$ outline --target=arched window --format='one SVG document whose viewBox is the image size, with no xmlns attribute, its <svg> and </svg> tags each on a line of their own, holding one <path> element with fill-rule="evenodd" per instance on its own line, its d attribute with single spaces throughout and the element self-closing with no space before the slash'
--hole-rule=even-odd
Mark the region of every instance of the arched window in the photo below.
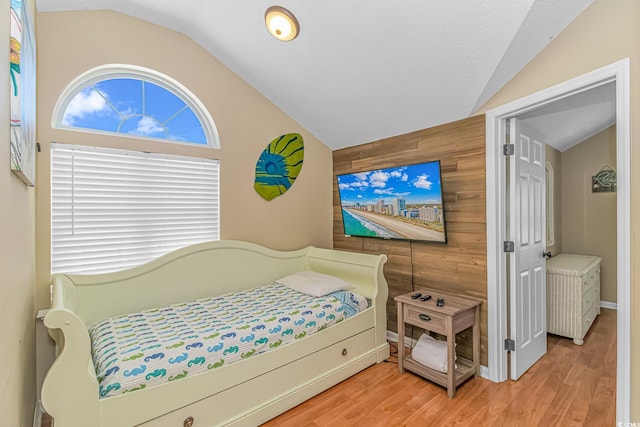
<svg viewBox="0 0 640 427">
<path fill-rule="evenodd" d="M 188 89 L 170 77 L 146 68 L 129 65 L 105 65 L 90 70 L 78 77 L 66 88 L 55 107 L 51 123 L 54 128 L 77 130 L 164 141 L 208 146 L 214 148 L 220 147 L 217 131 L 213 120 L 204 106 Z"/>
<path fill-rule="evenodd" d="M 60 142 L 50 144 L 51 177 L 51 273 L 102 273 L 135 266 L 187 245 L 219 239 L 219 162 L 215 160 L 147 152 L 131 151 L 126 143 L 119 149 L 81 145 L 70 145 Z M 56 105 L 52 119 L 52 127 L 76 131 L 149 139 L 162 143 L 171 142 L 219 148 L 218 136 L 212 119 L 200 101 L 186 88 L 174 80 L 151 70 L 132 66 L 109 65 L 93 69 L 75 79 L 64 91 Z"/>
</svg>

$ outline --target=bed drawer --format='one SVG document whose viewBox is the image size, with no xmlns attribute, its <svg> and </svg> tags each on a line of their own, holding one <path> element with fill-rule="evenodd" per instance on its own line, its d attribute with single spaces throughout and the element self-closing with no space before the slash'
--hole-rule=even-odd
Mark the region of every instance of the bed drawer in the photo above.
<svg viewBox="0 0 640 427">
<path fill-rule="evenodd" d="M 274 400 L 295 395 L 300 403 L 334 384 L 336 374 L 345 379 L 368 366 L 376 363 L 374 328 L 363 332 L 254 378 L 224 391 L 140 425 L 146 427 L 183 427 L 188 419 L 193 419 L 192 427 L 209 427 L 221 425 L 257 425 L 269 419 L 263 415 L 259 418 L 252 417 L 252 413 L 260 409 L 266 395 L 274 396 Z M 333 375 L 333 382 L 324 387 L 310 382 Z"/>
</svg>

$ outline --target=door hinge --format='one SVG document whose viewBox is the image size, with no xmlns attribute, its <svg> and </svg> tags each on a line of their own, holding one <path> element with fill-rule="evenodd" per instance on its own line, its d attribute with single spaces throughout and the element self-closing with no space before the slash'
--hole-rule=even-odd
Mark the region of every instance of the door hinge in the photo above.
<svg viewBox="0 0 640 427">
<path fill-rule="evenodd" d="M 513 155 L 515 151 L 515 149 L 514 144 L 507 144 L 503 145 L 503 154 L 506 156 Z"/>
<path fill-rule="evenodd" d="M 509 253 L 513 253 L 515 250 L 515 246 L 513 241 L 504 241 L 503 246 L 503 248 L 504 252 Z"/>
<path fill-rule="evenodd" d="M 515 341 L 511 339 L 505 339 L 504 344 L 504 349 L 507 351 L 515 351 Z"/>
</svg>

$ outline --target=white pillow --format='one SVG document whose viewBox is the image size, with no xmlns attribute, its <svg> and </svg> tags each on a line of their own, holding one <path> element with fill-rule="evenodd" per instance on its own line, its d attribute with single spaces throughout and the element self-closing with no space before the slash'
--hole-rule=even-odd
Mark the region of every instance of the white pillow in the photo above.
<svg viewBox="0 0 640 427">
<path fill-rule="evenodd" d="M 334 292 L 354 288 L 349 282 L 334 276 L 323 274 L 312 271 L 300 271 L 277 280 L 276 282 L 296 291 L 312 296 L 319 297 Z"/>
</svg>

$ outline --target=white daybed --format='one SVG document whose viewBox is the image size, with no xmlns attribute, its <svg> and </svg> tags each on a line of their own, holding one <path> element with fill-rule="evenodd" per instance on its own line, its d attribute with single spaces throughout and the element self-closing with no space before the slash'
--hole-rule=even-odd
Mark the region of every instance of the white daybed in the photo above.
<svg viewBox="0 0 640 427">
<path fill-rule="evenodd" d="M 42 402 L 46 411 L 53 417 L 55 427 L 193 426 L 236 425 L 255 426 L 283 412 L 369 366 L 383 361 L 390 355 L 386 337 L 386 303 L 388 291 L 382 270 L 386 257 L 310 247 L 294 251 L 277 251 L 253 244 L 235 241 L 219 241 L 196 245 L 176 251 L 142 266 L 124 271 L 97 275 L 53 275 L 52 280 L 52 305 L 44 321 L 56 343 L 57 357 L 46 376 L 42 389 Z M 101 398 L 92 359 L 88 325 L 96 321 L 119 315 L 268 284 L 288 274 L 304 270 L 310 270 L 339 277 L 350 282 L 356 292 L 372 300 L 369 308 L 341 322 L 298 341 L 241 361 L 171 383 L 161 384 L 131 393 Z"/>
</svg>

